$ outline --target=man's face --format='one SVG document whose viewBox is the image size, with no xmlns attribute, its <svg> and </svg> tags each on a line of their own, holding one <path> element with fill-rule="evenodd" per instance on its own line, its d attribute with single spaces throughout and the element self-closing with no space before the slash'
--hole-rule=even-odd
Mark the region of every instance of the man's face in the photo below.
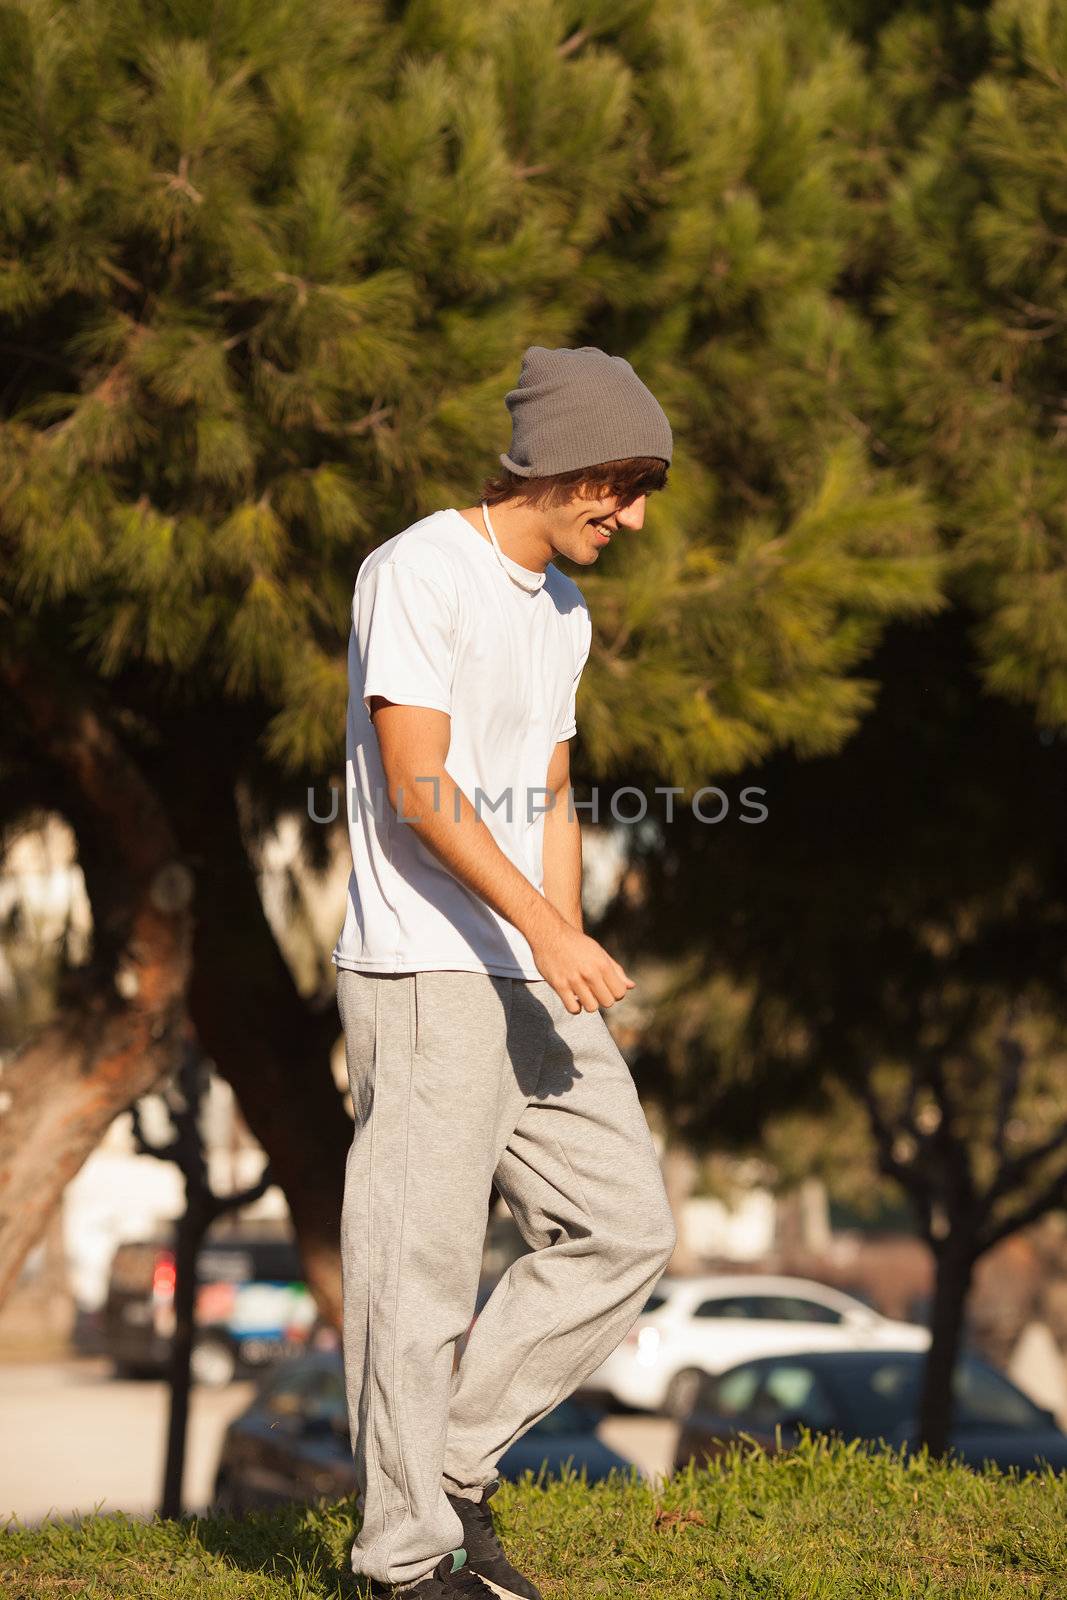
<svg viewBox="0 0 1067 1600">
<path fill-rule="evenodd" d="M 637 531 L 643 526 L 646 498 L 643 494 L 626 503 L 617 495 L 596 496 L 583 491 L 566 504 L 551 510 L 551 541 L 558 553 L 579 564 L 590 565 L 596 561 L 601 551 L 624 531 Z"/>
</svg>

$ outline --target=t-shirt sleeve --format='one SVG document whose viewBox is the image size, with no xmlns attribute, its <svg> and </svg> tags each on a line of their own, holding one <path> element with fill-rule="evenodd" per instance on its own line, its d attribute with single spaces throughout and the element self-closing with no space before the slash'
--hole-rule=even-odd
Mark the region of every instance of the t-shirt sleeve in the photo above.
<svg viewBox="0 0 1067 1600">
<path fill-rule="evenodd" d="M 576 735 L 576 696 L 581 676 L 590 652 L 592 635 L 591 622 L 588 611 L 583 607 L 581 612 L 582 622 L 579 638 L 578 651 L 568 705 L 562 726 L 556 736 L 557 742 L 569 739 Z"/>
<path fill-rule="evenodd" d="M 369 700 L 378 695 L 398 704 L 423 706 L 450 713 L 452 672 L 456 625 L 454 606 L 444 589 L 412 566 L 386 560 L 358 580 L 353 601 L 353 625 L 357 659 L 362 676 L 362 699 L 369 712 Z"/>
</svg>

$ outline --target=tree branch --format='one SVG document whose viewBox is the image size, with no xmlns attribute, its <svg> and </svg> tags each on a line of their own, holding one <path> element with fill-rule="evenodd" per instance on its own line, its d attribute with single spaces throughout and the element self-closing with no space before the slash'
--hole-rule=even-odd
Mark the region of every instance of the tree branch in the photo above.
<svg viewBox="0 0 1067 1600">
<path fill-rule="evenodd" d="M 1064 1165 L 1049 1182 L 1040 1189 L 1029 1203 L 1008 1217 L 982 1230 L 979 1235 L 981 1252 L 986 1251 L 1007 1237 L 1039 1220 L 1048 1212 L 1067 1203 L 1067 1165 Z"/>
<path fill-rule="evenodd" d="M 1000 1080 L 994 1142 L 997 1157 L 998 1169 L 1003 1170 L 1008 1160 L 1006 1146 L 1007 1130 L 1017 1099 L 1021 1082 L 1022 1066 L 1026 1059 L 1026 1053 L 1016 1035 L 1008 1030 L 1000 1039 Z M 1009 1020 L 1014 1020 L 1014 1007 Z"/>
<path fill-rule="evenodd" d="M 209 1213 L 212 1220 L 230 1211 L 252 1204 L 263 1196 L 275 1181 L 269 1161 L 257 1180 L 244 1188 L 225 1195 L 212 1195 L 209 1204 Z"/>
<path fill-rule="evenodd" d="M 896 1155 L 894 1132 L 875 1093 L 868 1072 L 860 1075 L 857 1092 L 867 1111 L 878 1152 L 879 1165 L 883 1173 L 900 1184 L 916 1209 L 923 1234 L 929 1244 L 933 1242 L 932 1214 L 933 1194 L 930 1183 L 914 1162 L 904 1162 Z"/>
<path fill-rule="evenodd" d="M 559 57 L 565 59 L 579 50 L 592 36 L 590 28 L 582 26 L 577 29 L 556 47 L 556 52 Z"/>
<path fill-rule="evenodd" d="M 1040 1144 L 1007 1161 L 1001 1168 L 999 1174 L 988 1190 L 985 1199 L 989 1207 L 1022 1183 L 1045 1160 L 1067 1146 L 1067 1122 Z"/>
<path fill-rule="evenodd" d="M 133 1137 L 138 1153 L 164 1160 L 177 1160 L 180 1142 L 175 1138 L 164 1144 L 156 1144 L 148 1139 L 144 1131 L 139 1100 L 135 1100 L 130 1107 Z"/>
</svg>

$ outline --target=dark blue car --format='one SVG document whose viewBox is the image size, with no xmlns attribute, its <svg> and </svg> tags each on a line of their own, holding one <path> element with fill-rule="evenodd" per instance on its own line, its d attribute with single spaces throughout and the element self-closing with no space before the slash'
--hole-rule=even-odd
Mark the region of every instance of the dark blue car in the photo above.
<svg viewBox="0 0 1067 1600">
<path fill-rule="evenodd" d="M 739 1439 L 755 1443 L 770 1452 L 789 1451 L 802 1431 L 909 1449 L 916 1438 L 924 1355 L 912 1350 L 804 1351 L 760 1358 L 703 1378 L 692 1414 L 683 1421 L 676 1447 L 675 1469 L 718 1456 Z M 976 1356 L 963 1354 L 954 1369 L 950 1447 L 957 1460 L 979 1470 L 988 1462 L 1002 1469 L 1067 1471 L 1067 1439 L 1051 1413 L 1035 1404 L 1004 1375 Z"/>
<path fill-rule="evenodd" d="M 341 1357 L 338 1351 L 320 1349 L 277 1366 L 261 1386 L 249 1407 L 230 1424 L 223 1441 L 215 1484 L 216 1509 L 240 1514 L 249 1508 L 348 1495 L 355 1487 Z M 560 1475 L 566 1465 L 592 1482 L 605 1478 L 613 1469 L 630 1470 L 632 1464 L 606 1446 L 594 1433 L 603 1413 L 570 1398 L 560 1404 L 506 1451 L 497 1466 L 502 1478 L 517 1480 L 529 1469 L 546 1477 Z"/>
</svg>

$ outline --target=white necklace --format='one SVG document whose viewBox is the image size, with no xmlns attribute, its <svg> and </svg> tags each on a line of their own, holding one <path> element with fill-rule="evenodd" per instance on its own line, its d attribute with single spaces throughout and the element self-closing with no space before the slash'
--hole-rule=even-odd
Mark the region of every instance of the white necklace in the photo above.
<svg viewBox="0 0 1067 1600">
<path fill-rule="evenodd" d="M 490 518 L 487 503 L 483 502 L 481 506 L 484 523 L 499 564 L 512 581 L 527 592 L 534 593 L 542 587 L 545 581 L 545 573 L 535 573 L 504 556 Z"/>
</svg>

